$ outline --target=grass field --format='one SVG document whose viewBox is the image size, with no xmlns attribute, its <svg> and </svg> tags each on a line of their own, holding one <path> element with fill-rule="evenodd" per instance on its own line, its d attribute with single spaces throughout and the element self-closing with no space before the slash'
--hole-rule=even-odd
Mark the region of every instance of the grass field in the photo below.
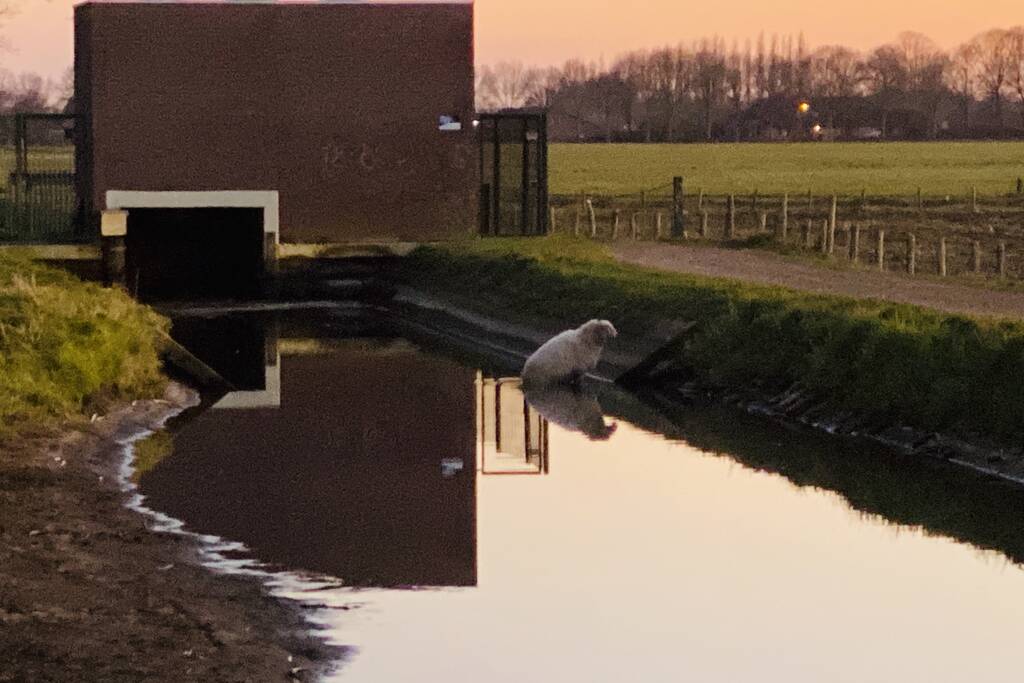
<svg viewBox="0 0 1024 683">
<path fill-rule="evenodd" d="M 29 172 L 65 172 L 74 170 L 74 147 L 70 145 L 61 146 L 30 146 L 28 157 Z M 16 160 L 14 146 L 0 146 L 0 186 L 5 187 L 10 173 L 15 170 Z"/>
<path fill-rule="evenodd" d="M 869 195 L 913 195 L 920 186 L 925 196 L 966 195 L 974 185 L 982 195 L 1006 194 L 1015 190 L 1017 177 L 1024 177 L 1024 142 L 959 142 L 951 143 L 811 143 L 789 144 L 600 144 L 592 145 L 554 144 L 550 151 L 550 182 L 552 195 L 588 192 L 600 195 L 625 194 L 669 184 L 673 176 L 684 175 L 689 193 L 701 188 L 710 194 L 747 193 L 756 190 L 763 194 L 802 193 L 853 195 L 865 190 Z M 666 186 L 659 193 L 671 192 Z"/>
</svg>

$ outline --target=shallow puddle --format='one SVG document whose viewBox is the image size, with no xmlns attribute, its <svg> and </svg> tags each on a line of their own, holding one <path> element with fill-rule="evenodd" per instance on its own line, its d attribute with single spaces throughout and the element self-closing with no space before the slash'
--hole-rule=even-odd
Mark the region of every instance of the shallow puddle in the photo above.
<svg viewBox="0 0 1024 683">
<path fill-rule="evenodd" d="M 286 591 L 307 603 L 333 641 L 353 649 L 332 680 L 375 683 L 407 680 L 483 682 L 758 681 L 1003 681 L 1016 677 L 1020 626 L 1024 621 L 1024 574 L 1017 563 L 1024 554 L 1024 497 L 1018 489 L 943 467 L 915 462 L 867 446 L 796 432 L 715 408 L 656 412 L 634 398 L 606 388 L 594 394 L 559 393 L 525 397 L 508 370 L 468 363 L 450 350 L 405 340 L 387 325 L 298 314 L 289 319 L 243 317 L 179 320 L 175 334 L 236 384 L 236 390 L 174 426 L 172 443 L 139 455 L 137 479 L 149 507 L 184 521 L 187 529 L 245 544 L 247 554 L 278 570 L 310 576 L 310 584 L 288 582 Z"/>
</svg>

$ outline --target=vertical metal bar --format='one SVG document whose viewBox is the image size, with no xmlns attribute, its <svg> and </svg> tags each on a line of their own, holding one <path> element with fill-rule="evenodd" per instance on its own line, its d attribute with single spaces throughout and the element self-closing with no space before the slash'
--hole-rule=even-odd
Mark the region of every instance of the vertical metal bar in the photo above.
<svg viewBox="0 0 1024 683">
<path fill-rule="evenodd" d="M 501 204 L 501 150 L 499 129 L 500 127 L 500 118 L 493 118 L 493 142 L 494 146 L 493 150 L 492 207 L 491 215 L 492 227 L 492 234 L 496 235 L 500 234 L 502 221 Z"/>
<path fill-rule="evenodd" d="M 502 437 L 501 428 L 501 382 L 496 380 L 495 385 L 495 435 L 496 451 L 501 452 L 501 441 Z"/>
<path fill-rule="evenodd" d="M 549 422 L 545 419 L 541 419 L 542 437 L 543 461 L 543 472 L 545 475 L 549 473 Z"/>
<path fill-rule="evenodd" d="M 527 463 L 530 462 L 532 449 L 530 435 L 531 437 L 530 422 L 530 410 L 528 402 L 524 398 L 523 403 L 524 429 L 524 443 Z"/>
<path fill-rule="evenodd" d="M 519 119 L 521 135 L 522 155 L 521 182 L 521 206 L 519 231 L 521 235 L 529 235 L 528 228 L 530 212 L 529 202 L 530 186 L 530 157 L 529 153 L 530 145 L 529 134 L 530 118 Z"/>
<path fill-rule="evenodd" d="M 547 207 L 549 203 L 548 170 L 548 140 L 547 127 L 548 125 L 547 112 L 540 114 L 539 149 L 538 160 L 540 165 L 538 175 L 540 203 L 542 207 Z M 542 234 L 547 234 L 551 227 L 547 223 L 547 212 L 542 208 L 541 212 L 544 216 L 544 220 Z"/>
<path fill-rule="evenodd" d="M 491 199 L 492 191 L 490 183 L 482 183 L 480 189 L 480 195 L 479 200 L 480 204 L 479 229 L 481 235 L 486 236 L 492 233 Z"/>
</svg>

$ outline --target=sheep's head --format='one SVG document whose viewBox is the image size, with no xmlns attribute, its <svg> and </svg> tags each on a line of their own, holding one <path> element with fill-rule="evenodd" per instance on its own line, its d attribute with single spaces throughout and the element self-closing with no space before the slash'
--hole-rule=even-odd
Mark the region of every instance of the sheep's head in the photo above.
<svg viewBox="0 0 1024 683">
<path fill-rule="evenodd" d="M 614 326 L 608 320 L 591 320 L 579 328 L 581 336 L 589 343 L 596 346 L 604 346 L 608 340 L 617 337 L 617 332 Z"/>
</svg>

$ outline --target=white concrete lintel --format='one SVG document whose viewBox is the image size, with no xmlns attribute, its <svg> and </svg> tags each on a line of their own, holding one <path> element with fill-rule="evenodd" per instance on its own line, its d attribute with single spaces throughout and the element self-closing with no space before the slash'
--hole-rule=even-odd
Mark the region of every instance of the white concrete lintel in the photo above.
<svg viewBox="0 0 1024 683">
<path fill-rule="evenodd" d="M 134 208 L 179 208 L 183 209 L 206 208 L 262 208 L 264 212 L 263 228 L 265 233 L 274 234 L 275 243 L 279 243 L 279 191 L 258 191 L 236 190 L 212 191 L 149 191 L 109 190 L 106 194 L 107 209 L 130 210 Z"/>
</svg>

